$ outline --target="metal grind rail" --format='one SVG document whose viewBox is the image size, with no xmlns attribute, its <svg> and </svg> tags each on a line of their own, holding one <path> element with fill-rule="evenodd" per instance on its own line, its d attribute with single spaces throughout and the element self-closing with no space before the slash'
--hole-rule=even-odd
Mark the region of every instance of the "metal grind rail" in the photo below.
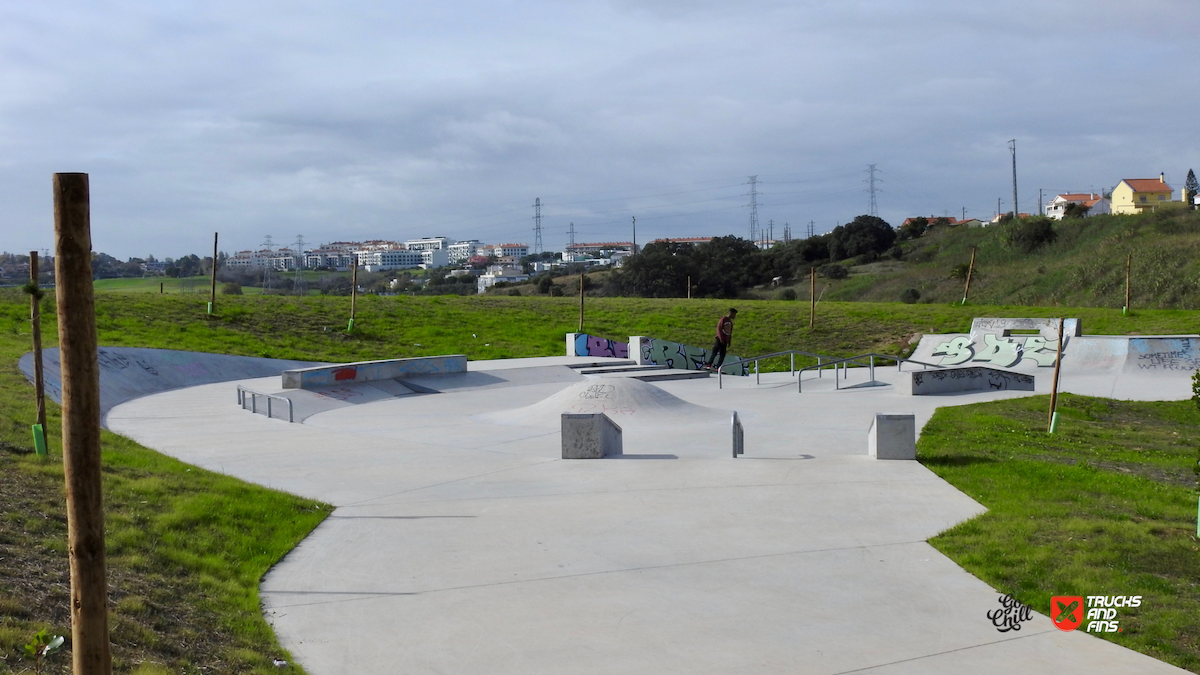
<svg viewBox="0 0 1200 675">
<path fill-rule="evenodd" d="M 870 368 L 872 382 L 874 378 L 875 357 L 887 360 L 896 361 L 898 372 L 902 370 L 903 363 L 912 363 L 920 365 L 925 369 L 929 367 L 944 368 L 945 366 L 928 363 L 900 356 L 876 353 L 870 353 L 844 358 L 798 350 L 786 350 L 725 363 L 718 371 L 718 388 L 723 388 L 723 368 L 754 362 L 756 383 L 761 385 L 759 361 L 789 355 L 789 374 L 799 376 L 803 371 L 817 369 L 819 379 L 826 367 L 833 366 L 835 370 L 835 381 L 839 375 L 837 371 L 839 364 L 842 368 L 841 377 L 846 377 L 846 367 L 851 363 Z M 816 365 L 803 367 L 797 370 L 795 366 L 795 355 L 818 359 Z M 836 387 L 840 390 L 840 383 Z"/>
<path fill-rule="evenodd" d="M 275 400 L 286 402 L 288 411 L 288 419 L 289 423 L 294 423 L 294 409 L 293 402 L 289 399 L 283 396 L 268 394 L 251 390 L 240 385 L 237 385 L 237 398 L 239 406 L 244 410 L 246 409 L 246 400 L 248 394 L 250 401 L 250 411 L 257 415 L 257 397 L 264 397 L 266 400 L 266 415 L 269 419 L 273 417 L 273 412 L 272 401 Z"/>
</svg>

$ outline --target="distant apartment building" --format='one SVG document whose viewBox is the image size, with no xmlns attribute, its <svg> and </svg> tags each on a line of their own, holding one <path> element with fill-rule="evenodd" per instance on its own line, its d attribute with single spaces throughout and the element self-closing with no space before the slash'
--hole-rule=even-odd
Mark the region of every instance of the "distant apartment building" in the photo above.
<svg viewBox="0 0 1200 675">
<path fill-rule="evenodd" d="M 1046 205 L 1045 216 L 1061 221 L 1065 217 L 1068 207 L 1073 204 L 1087 208 L 1086 217 L 1107 214 L 1111 213 L 1111 202 L 1101 195 L 1093 193 L 1069 193 L 1058 195 Z"/>
<path fill-rule="evenodd" d="M 296 269 L 298 262 L 297 258 L 289 248 L 275 249 L 263 249 L 256 251 L 247 250 L 237 252 L 232 256 L 226 259 L 225 266 L 229 268 L 255 271 L 265 269 L 271 269 L 285 271 Z"/>
<path fill-rule="evenodd" d="M 450 264 L 449 253 L 448 249 L 427 249 L 425 250 L 417 251 L 421 256 L 422 261 L 421 266 L 426 269 L 431 269 L 445 267 Z"/>
<path fill-rule="evenodd" d="M 361 250 L 357 252 L 360 266 L 367 272 L 375 272 L 396 269 L 407 269 L 421 267 L 424 262 L 422 251 L 418 251 L 403 249 L 379 249 L 377 250 Z"/>
<path fill-rule="evenodd" d="M 518 268 L 513 268 L 501 266 L 491 266 L 486 273 L 479 276 L 477 280 L 477 293 L 481 294 L 499 282 L 507 282 L 509 283 L 526 281 L 529 277 Z"/>
<path fill-rule="evenodd" d="M 492 254 L 499 258 L 511 257 L 519 259 L 528 255 L 529 251 L 528 245 L 522 244 L 509 243 L 496 245 L 492 247 Z"/>
<path fill-rule="evenodd" d="M 1159 179 L 1124 179 L 1112 190 L 1111 209 L 1113 214 L 1137 214 L 1152 210 L 1171 201 L 1173 190 L 1165 181 L 1165 175 L 1161 173 Z"/>
<path fill-rule="evenodd" d="M 430 237 L 405 241 L 403 246 L 409 250 L 425 251 L 426 250 L 444 250 L 456 242 L 448 237 L 438 236 L 440 237 Z"/>
<path fill-rule="evenodd" d="M 465 263 L 475 256 L 482 254 L 486 257 L 487 253 L 483 251 L 488 247 L 477 240 L 469 240 L 459 241 L 450 245 L 447 249 L 449 256 L 449 260 L 451 264 L 460 264 Z"/>
<path fill-rule="evenodd" d="M 681 238 L 669 238 L 657 239 L 652 243 L 679 243 L 693 245 L 693 246 L 704 243 L 710 243 L 714 237 L 683 237 Z"/>
</svg>

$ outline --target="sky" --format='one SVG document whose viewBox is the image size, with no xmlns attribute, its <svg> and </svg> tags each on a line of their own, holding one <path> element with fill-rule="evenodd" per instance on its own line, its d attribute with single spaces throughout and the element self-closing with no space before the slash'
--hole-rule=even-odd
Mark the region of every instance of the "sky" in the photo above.
<svg viewBox="0 0 1200 675">
<path fill-rule="evenodd" d="M 93 248 L 118 257 L 205 255 L 218 231 L 223 252 L 259 248 L 269 234 L 279 244 L 434 237 L 534 244 L 534 202 L 541 199 L 543 250 L 562 250 L 573 224 L 578 242 L 630 241 L 636 216 L 637 240 L 750 233 L 750 176 L 756 176 L 757 220 L 781 240 L 787 222 L 793 238 L 822 233 L 869 211 L 868 167 L 875 164 L 878 214 L 897 227 L 909 215 L 989 218 L 1012 209 L 1012 139 L 1016 139 L 1019 211 L 1036 212 L 1039 195 L 1109 189 L 1122 179 L 1165 176 L 1177 194 L 1190 167 L 1200 168 L 1199 4 L 1193 0 L 1054 0 L 994 2 L 619 0 L 380 2 L 133 1 L 0 0 L 0 250 L 53 250 L 52 173 L 87 172 L 90 180 Z"/>
</svg>

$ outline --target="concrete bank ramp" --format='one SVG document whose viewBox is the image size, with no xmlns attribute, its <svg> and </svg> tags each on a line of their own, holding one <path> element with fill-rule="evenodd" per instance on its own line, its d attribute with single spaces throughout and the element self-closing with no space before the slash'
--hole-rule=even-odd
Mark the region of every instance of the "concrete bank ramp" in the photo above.
<svg viewBox="0 0 1200 675">
<path fill-rule="evenodd" d="M 717 422 L 728 424 L 732 411 L 696 405 L 681 399 L 654 385 L 636 379 L 614 378 L 579 382 L 534 404 L 525 407 L 479 414 L 471 418 L 476 421 L 495 424 L 538 427 L 553 429 L 561 429 L 561 414 L 566 413 L 605 413 L 622 428 L 650 425 L 696 425 Z"/>
<path fill-rule="evenodd" d="M 176 350 L 118 347 L 99 347 L 101 418 L 103 424 L 110 409 L 129 400 L 174 389 L 212 383 L 280 375 L 283 370 L 320 365 L 314 362 L 225 355 Z M 43 351 L 44 376 L 46 392 L 53 400 L 61 404 L 61 378 L 59 349 L 53 348 Z M 18 368 L 32 383 L 34 376 L 33 354 L 29 353 L 20 358 Z M 230 401 L 235 401 L 231 388 Z"/>
</svg>

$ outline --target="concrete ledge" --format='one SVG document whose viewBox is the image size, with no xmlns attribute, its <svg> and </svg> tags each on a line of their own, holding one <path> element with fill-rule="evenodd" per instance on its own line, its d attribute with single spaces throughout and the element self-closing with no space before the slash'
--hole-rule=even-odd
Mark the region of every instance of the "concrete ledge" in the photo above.
<svg viewBox="0 0 1200 675">
<path fill-rule="evenodd" d="M 595 459 L 610 455 L 623 455 L 622 429 L 603 413 L 580 414 L 565 413 L 561 415 L 562 433 L 562 459 Z"/>
<path fill-rule="evenodd" d="M 358 362 L 282 371 L 282 387 L 286 389 L 311 388 L 349 382 L 366 382 L 424 375 L 463 373 L 467 372 L 467 359 L 465 354 Z"/>
<path fill-rule="evenodd" d="M 1034 391 L 1035 376 L 1027 374 L 983 366 L 968 366 L 956 368 L 934 369 L 922 371 L 905 372 L 897 383 L 898 390 L 902 393 L 910 395 L 925 395 L 969 391 L 998 391 L 1005 390 Z"/>
<path fill-rule="evenodd" d="M 627 343 L 582 333 L 566 333 L 566 356 L 584 356 L 616 358 L 629 358 L 629 344 Z"/>
<path fill-rule="evenodd" d="M 911 413 L 876 413 L 868 433 L 868 453 L 871 458 L 890 460 L 915 460 L 915 415 Z"/>
<path fill-rule="evenodd" d="M 656 365 L 671 369 L 701 371 L 709 353 L 707 349 L 692 346 L 647 336 L 631 336 L 629 344 L 631 350 L 630 357 L 635 359 L 639 365 Z M 737 365 L 723 365 L 720 370 L 725 375 L 749 376 L 749 363 Z M 723 363 L 729 363 L 740 360 L 738 356 L 727 353 Z"/>
</svg>

